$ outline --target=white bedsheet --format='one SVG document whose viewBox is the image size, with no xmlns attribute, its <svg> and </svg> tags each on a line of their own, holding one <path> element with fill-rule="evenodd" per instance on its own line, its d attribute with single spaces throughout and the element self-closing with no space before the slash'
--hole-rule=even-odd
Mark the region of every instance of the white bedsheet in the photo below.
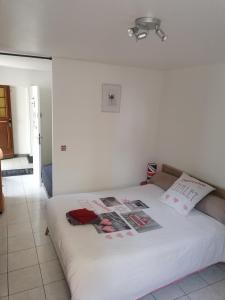
<svg viewBox="0 0 225 300">
<path fill-rule="evenodd" d="M 87 193 L 57 196 L 47 202 L 48 222 L 51 236 L 60 258 L 72 295 L 72 300 L 132 300 L 137 299 L 150 292 L 198 270 L 220 261 L 225 261 L 225 226 L 195 209 L 187 217 L 179 215 L 176 211 L 159 201 L 159 197 L 163 194 L 163 190 L 154 185 L 147 185 L 126 189 L 87 194 Z M 72 209 L 80 208 L 80 200 L 96 200 L 103 196 L 114 196 L 118 199 L 141 200 L 151 207 L 144 211 L 163 227 L 162 228 L 143 233 L 139 233 L 131 237 L 121 238 L 115 237 L 110 240 L 106 239 L 104 234 L 98 234 L 93 225 L 77 226 L 70 225 L 66 219 L 65 213 Z"/>
</svg>

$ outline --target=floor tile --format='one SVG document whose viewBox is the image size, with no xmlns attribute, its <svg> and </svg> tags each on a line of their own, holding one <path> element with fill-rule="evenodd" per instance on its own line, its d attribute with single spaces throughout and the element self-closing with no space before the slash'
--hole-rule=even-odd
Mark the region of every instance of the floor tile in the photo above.
<svg viewBox="0 0 225 300">
<path fill-rule="evenodd" d="M 58 260 L 57 259 L 41 264 L 40 265 L 43 282 L 45 284 L 64 279 L 64 275 L 62 269 Z"/>
<path fill-rule="evenodd" d="M 7 273 L 7 256 L 5 253 L 4 255 L 0 255 L 0 274 Z"/>
<path fill-rule="evenodd" d="M 0 214 L 0 225 L 6 225 L 7 224 L 7 220 L 6 215 L 7 214 L 4 213 Z"/>
<path fill-rule="evenodd" d="M 23 235 L 27 234 L 32 233 L 32 229 L 30 223 L 22 223 L 20 224 L 12 224 L 8 225 L 8 237 L 18 236 L 19 235 Z"/>
<path fill-rule="evenodd" d="M 216 294 L 222 297 L 224 297 L 225 300 L 225 280 L 222 281 L 218 282 L 212 285 L 211 286 L 211 287 Z"/>
<path fill-rule="evenodd" d="M 46 217 L 42 214 L 43 215 L 39 214 L 35 214 L 37 215 L 30 216 L 31 224 L 33 231 L 36 232 L 40 230 L 41 231 L 45 230 L 45 229 L 47 226 L 47 221 Z"/>
<path fill-rule="evenodd" d="M 6 296 L 7 297 L 0 297 L 0 300 L 6 300 L 10 299 Z"/>
<path fill-rule="evenodd" d="M 38 287 L 42 286 L 42 281 L 39 266 L 34 266 L 30 267 L 14 271 L 8 273 L 9 283 L 9 294 L 12 294 L 24 291 Z"/>
<path fill-rule="evenodd" d="M 25 196 L 17 196 L 19 195 L 11 196 L 13 195 L 8 196 L 4 193 L 6 199 L 7 205 L 7 206 L 12 205 L 26 203 L 26 199 Z"/>
<path fill-rule="evenodd" d="M 39 220 L 35 222 L 33 222 L 31 223 L 33 232 L 38 232 L 42 231 L 40 232 L 45 232 L 46 228 L 47 228 L 47 224 L 46 220 Z"/>
<path fill-rule="evenodd" d="M 225 272 L 223 272 L 220 268 L 215 265 L 212 266 L 198 273 L 207 283 L 211 284 L 217 282 L 217 281 L 225 279 Z"/>
<path fill-rule="evenodd" d="M 6 296 L 8 295 L 8 291 L 7 278 L 7 274 L 0 274 L 0 297 Z"/>
<path fill-rule="evenodd" d="M 50 244 L 45 244 L 47 245 L 39 246 L 37 247 L 38 257 L 39 262 L 42 263 L 52 260 L 57 258 L 57 256 L 53 246 Z"/>
<path fill-rule="evenodd" d="M 24 215 L 19 215 L 18 213 L 18 215 L 14 217 L 12 216 L 8 218 L 8 224 L 20 224 L 25 222 L 28 223 L 29 221 L 29 217 L 28 213 L 24 213 Z"/>
<path fill-rule="evenodd" d="M 24 195 L 24 190 L 22 186 L 21 182 L 13 182 L 11 183 L 7 186 L 5 195 L 6 199 L 6 203 L 7 203 L 8 197 L 16 198 L 19 197 L 23 197 L 25 199 Z"/>
<path fill-rule="evenodd" d="M 36 202 L 41 202 L 45 201 L 47 197 L 46 196 L 42 190 L 41 191 L 39 190 L 34 190 L 30 191 L 26 191 L 26 196 L 28 204 L 29 205 L 30 205 L 34 204 L 34 206 Z"/>
<path fill-rule="evenodd" d="M 46 245 L 47 244 L 51 244 L 51 240 L 49 236 L 44 234 L 46 233 L 42 231 L 40 232 L 39 233 L 38 231 L 34 233 L 34 238 L 36 246 Z"/>
<path fill-rule="evenodd" d="M 9 205 L 7 208 L 7 214 L 8 224 L 23 223 L 29 222 L 29 220 L 28 209 L 26 203 L 21 203 L 23 204 Z"/>
<path fill-rule="evenodd" d="M 188 297 L 192 300 L 224 300 L 224 297 L 219 296 L 213 289 L 211 286 L 209 286 L 207 287 L 202 289 L 195 292 L 189 294 Z"/>
<path fill-rule="evenodd" d="M 16 203 L 18 204 L 11 205 L 7 205 L 7 217 L 12 214 L 14 216 L 16 213 L 21 214 L 26 213 L 28 210 L 27 204 L 25 203 Z"/>
<path fill-rule="evenodd" d="M 153 294 L 149 294 L 141 298 L 138 299 L 140 300 L 155 300 L 155 298 L 151 295 Z"/>
<path fill-rule="evenodd" d="M 7 225 L 3 224 L 1 224 L 0 227 L 0 239 L 7 238 Z"/>
<path fill-rule="evenodd" d="M 28 207 L 29 211 L 33 212 L 37 211 L 35 212 L 42 210 L 40 209 L 45 209 L 46 205 L 45 201 L 41 200 L 37 201 L 34 201 L 28 202 Z M 32 197 L 32 199 L 37 199 L 34 197 Z"/>
<path fill-rule="evenodd" d="M 8 240 L 8 251 L 11 252 L 27 249 L 35 247 L 34 239 L 32 233 L 27 233 L 29 234 L 19 235 L 15 237 L 10 237 Z"/>
<path fill-rule="evenodd" d="M 12 295 L 9 296 L 9 300 L 45 300 L 45 295 L 43 287 L 39 287 L 41 288 L 37 288 L 20 293 L 19 293 Z"/>
<path fill-rule="evenodd" d="M 23 200 L 21 199 L 26 200 L 23 187 L 21 183 L 22 182 L 13 182 L 12 184 L 7 187 L 5 195 L 6 199 L 6 203 L 9 202 L 19 203 L 18 199 Z M 9 198 L 11 199 L 8 199 Z"/>
<path fill-rule="evenodd" d="M 221 270 L 225 272 L 225 263 L 220 263 L 216 265 L 221 269 Z"/>
<path fill-rule="evenodd" d="M 29 214 L 31 219 L 31 223 L 32 222 L 36 221 L 34 220 L 38 218 L 42 219 L 46 219 L 46 209 L 44 208 L 40 208 L 42 209 L 29 210 Z"/>
<path fill-rule="evenodd" d="M 40 188 L 39 186 L 32 186 L 32 184 L 30 189 L 26 189 L 26 195 L 28 203 L 29 205 L 34 204 L 34 207 L 36 202 L 41 202 L 46 200 L 47 199 L 44 191 L 43 187 Z"/>
<path fill-rule="evenodd" d="M 156 300 L 171 300 L 175 299 L 184 295 L 184 292 L 175 284 L 171 284 L 173 285 L 170 285 L 157 291 L 152 293 Z"/>
<path fill-rule="evenodd" d="M 207 286 L 208 284 L 197 274 L 193 274 L 181 280 L 178 284 L 183 291 L 187 294 L 191 292 L 195 291 Z"/>
<path fill-rule="evenodd" d="M 5 254 L 7 254 L 7 238 L 3 238 L 5 239 L 0 239 L 0 255 Z"/>
<path fill-rule="evenodd" d="M 44 286 L 46 294 L 46 299 L 49 300 L 70 300 L 70 293 L 67 285 L 65 281 L 63 279 L 62 281 L 58 281 Z"/>
<path fill-rule="evenodd" d="M 36 255 L 36 250 L 35 248 L 31 248 L 31 249 L 24 250 L 16 252 L 10 253 L 8 255 L 8 270 L 11 271 L 16 270 L 27 267 L 32 266 L 38 264 L 37 253 Z"/>
</svg>

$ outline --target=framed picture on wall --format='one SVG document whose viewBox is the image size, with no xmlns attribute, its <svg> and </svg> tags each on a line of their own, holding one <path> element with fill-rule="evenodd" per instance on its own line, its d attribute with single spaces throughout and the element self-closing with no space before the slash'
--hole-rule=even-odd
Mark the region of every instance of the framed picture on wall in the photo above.
<svg viewBox="0 0 225 300">
<path fill-rule="evenodd" d="M 121 85 L 117 84 L 104 84 L 106 83 L 102 84 L 102 102 L 101 111 L 104 112 L 120 113 L 121 93 Z"/>
</svg>

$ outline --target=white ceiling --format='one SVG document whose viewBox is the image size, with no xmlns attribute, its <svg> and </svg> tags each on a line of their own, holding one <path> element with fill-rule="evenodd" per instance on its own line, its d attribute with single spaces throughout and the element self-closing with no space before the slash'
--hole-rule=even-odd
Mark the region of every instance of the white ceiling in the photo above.
<svg viewBox="0 0 225 300">
<path fill-rule="evenodd" d="M 0 50 L 6 50 L 52 56 L 72 58 L 118 64 L 157 68 L 173 68 L 221 62 L 225 62 L 225 0 L 219 0 L 18 0 L 0 0 Z M 137 42 L 127 36 L 127 27 L 132 25 L 134 18 L 142 16 L 154 16 L 162 19 L 162 26 L 168 35 L 168 40 L 162 43 L 154 33 L 150 38 Z"/>
</svg>

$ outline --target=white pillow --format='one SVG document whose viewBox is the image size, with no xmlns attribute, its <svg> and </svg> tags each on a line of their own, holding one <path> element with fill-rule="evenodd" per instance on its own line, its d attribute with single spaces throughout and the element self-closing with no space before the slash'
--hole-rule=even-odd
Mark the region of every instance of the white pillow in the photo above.
<svg viewBox="0 0 225 300">
<path fill-rule="evenodd" d="M 187 215 L 195 206 L 199 201 L 212 191 L 214 190 L 214 188 L 205 183 L 202 182 L 184 173 L 175 182 L 162 196 L 160 200 L 168 205 L 172 207 L 179 213 L 183 215 Z"/>
</svg>

